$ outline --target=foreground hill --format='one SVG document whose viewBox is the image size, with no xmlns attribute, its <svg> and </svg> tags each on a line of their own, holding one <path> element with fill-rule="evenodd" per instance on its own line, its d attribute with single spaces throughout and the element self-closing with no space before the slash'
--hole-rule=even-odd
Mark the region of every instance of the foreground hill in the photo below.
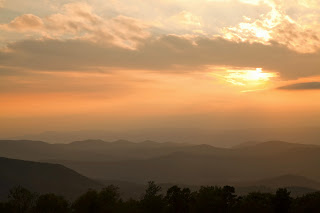
<svg viewBox="0 0 320 213">
<path fill-rule="evenodd" d="M 54 193 L 66 196 L 69 198 L 72 198 L 79 195 L 85 191 L 90 188 L 100 188 L 102 185 L 81 175 L 76 172 L 61 165 L 56 164 L 42 163 L 26 161 L 4 158 L 0 157 L 0 198 L 5 198 L 11 188 L 20 185 L 38 193 Z"/>
</svg>

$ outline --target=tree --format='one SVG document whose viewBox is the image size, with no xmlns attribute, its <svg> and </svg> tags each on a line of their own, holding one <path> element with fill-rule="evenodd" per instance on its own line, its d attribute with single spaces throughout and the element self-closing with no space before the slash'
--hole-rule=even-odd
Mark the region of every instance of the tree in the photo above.
<svg viewBox="0 0 320 213">
<path fill-rule="evenodd" d="M 38 213 L 58 213 L 56 212 L 63 213 L 67 213 L 70 211 L 68 202 L 64 197 L 55 195 L 56 194 L 44 194 L 46 195 L 41 195 L 37 200 L 35 208 L 35 212 Z"/>
<path fill-rule="evenodd" d="M 177 186 L 173 186 L 167 190 L 167 193 L 165 199 L 167 203 L 167 212 L 178 213 L 186 213 L 190 212 L 190 206 L 192 205 L 193 197 L 191 192 L 189 188 L 183 188 L 182 190 Z"/>
<path fill-rule="evenodd" d="M 9 209 L 10 207 L 12 213 L 27 213 L 31 211 L 31 210 L 34 206 L 36 199 L 37 195 L 36 194 L 31 192 L 25 188 L 24 188 L 21 186 L 17 186 L 10 190 L 8 197 L 9 203 L 8 201 Z"/>
<path fill-rule="evenodd" d="M 253 192 L 252 192 L 240 199 L 239 200 L 235 208 L 236 210 L 235 209 L 236 212 L 245 213 L 255 213 L 259 212 L 260 213 L 273 213 L 274 211 L 272 207 L 272 203 L 273 195 L 269 193 Z"/>
<path fill-rule="evenodd" d="M 116 213 L 120 212 L 118 213 L 141 213 L 141 209 L 140 202 L 131 198 L 131 199 L 128 200 L 124 202 L 121 202 L 119 206 L 119 211 Z"/>
<path fill-rule="evenodd" d="M 292 200 L 291 196 L 290 198 L 290 193 L 287 189 L 283 188 L 279 188 L 276 192 L 276 193 L 273 200 L 275 213 L 288 213 L 289 211 Z"/>
<path fill-rule="evenodd" d="M 227 211 L 228 212 L 232 211 L 231 210 L 234 206 L 236 201 L 236 197 L 237 197 L 235 194 L 235 188 L 231 186 L 224 186 L 222 190 L 222 195 L 225 203 L 225 207 Z"/>
<path fill-rule="evenodd" d="M 105 188 L 104 188 L 99 192 L 92 190 L 90 190 L 81 196 L 74 202 L 73 207 L 74 211 L 77 213 L 110 213 L 117 212 L 118 205 L 120 202 L 120 197 L 119 188 L 112 185 L 109 186 Z"/>
<path fill-rule="evenodd" d="M 117 212 L 116 211 L 117 209 L 120 201 L 120 197 L 119 188 L 113 185 L 111 185 L 101 190 L 99 194 L 99 198 L 100 212 L 107 213 Z"/>
<path fill-rule="evenodd" d="M 234 193 L 235 191 L 233 187 L 228 186 L 222 187 L 224 188 L 218 187 L 209 186 L 205 187 L 201 187 L 198 193 L 197 192 L 196 201 L 197 211 L 200 212 L 208 213 L 215 212 L 222 213 L 229 212 L 233 205 L 234 205 L 236 195 L 235 197 Z"/>
<path fill-rule="evenodd" d="M 293 202 L 291 206 L 291 211 L 289 212 L 296 213 L 306 213 L 304 212 L 313 213 L 319 213 L 320 211 L 320 192 L 315 192 L 313 193 L 307 194 L 301 197 L 296 198 Z"/>
<path fill-rule="evenodd" d="M 141 200 L 141 207 L 143 211 L 144 212 L 148 212 L 159 213 L 163 211 L 164 207 L 164 202 L 163 197 L 161 193 L 161 187 L 156 185 L 153 181 L 149 182 L 148 181 L 148 186 L 144 195 L 142 199 Z"/>
<path fill-rule="evenodd" d="M 100 210 L 99 203 L 99 195 L 97 191 L 93 190 L 89 190 L 84 194 L 79 197 L 73 204 L 73 209 L 75 213 L 99 213 L 99 208 Z"/>
</svg>

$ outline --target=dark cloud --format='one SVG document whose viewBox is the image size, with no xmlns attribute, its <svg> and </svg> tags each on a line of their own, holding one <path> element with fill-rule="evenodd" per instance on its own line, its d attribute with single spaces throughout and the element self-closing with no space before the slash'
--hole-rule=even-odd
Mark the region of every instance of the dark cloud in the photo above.
<svg viewBox="0 0 320 213">
<path fill-rule="evenodd" d="M 84 40 L 69 40 L 65 41 L 55 40 L 28 40 L 19 42 L 9 45 L 9 51 L 0 53 L 0 63 L 4 66 L 26 68 L 36 70 L 51 70 L 55 71 L 64 70 L 93 70 L 97 67 L 108 69 L 133 69 L 156 70 L 158 71 L 165 70 L 180 72 L 196 69 L 200 69 L 206 66 L 211 65 L 241 67 L 261 67 L 267 70 L 275 71 L 280 73 L 281 77 L 288 79 L 292 79 L 309 76 L 320 75 L 320 52 L 309 54 L 298 53 L 289 49 L 282 45 L 275 43 L 271 45 L 265 45 L 258 43 L 250 43 L 246 42 L 240 43 L 230 41 L 220 38 L 214 39 L 204 38 L 200 38 L 193 42 L 187 39 L 175 36 L 164 36 L 158 39 L 152 38 L 148 39 L 136 50 L 132 50 L 114 46 L 104 46 Z"/>
<path fill-rule="evenodd" d="M 278 88 L 278 89 L 283 90 L 320 90 L 320 82 L 306 82 L 302 83 L 298 83 L 284 86 Z"/>
</svg>

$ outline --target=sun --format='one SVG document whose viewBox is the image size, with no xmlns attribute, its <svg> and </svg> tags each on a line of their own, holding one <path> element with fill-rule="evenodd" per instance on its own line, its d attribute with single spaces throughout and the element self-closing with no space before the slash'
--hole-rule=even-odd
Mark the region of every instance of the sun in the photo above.
<svg viewBox="0 0 320 213">
<path fill-rule="evenodd" d="M 233 84 L 234 85 L 243 86 L 249 88 L 257 87 L 265 85 L 272 78 L 277 77 L 277 74 L 275 73 L 263 72 L 262 68 L 257 68 L 254 70 L 227 70 L 227 74 L 223 76 L 226 81 Z"/>
<path fill-rule="evenodd" d="M 239 75 L 238 76 L 238 77 L 244 79 L 242 80 L 251 81 L 268 81 L 271 77 L 275 77 L 273 73 L 264 73 L 262 70 L 262 68 L 258 68 L 255 70 L 248 70 L 243 73 Z"/>
</svg>

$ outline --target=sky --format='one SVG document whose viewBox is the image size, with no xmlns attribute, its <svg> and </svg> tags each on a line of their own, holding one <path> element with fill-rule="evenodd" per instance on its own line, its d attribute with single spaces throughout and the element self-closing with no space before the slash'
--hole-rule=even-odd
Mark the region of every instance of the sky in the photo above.
<svg viewBox="0 0 320 213">
<path fill-rule="evenodd" d="M 7 136 L 55 130 L 115 129 L 138 128 L 193 128 L 228 129 L 266 127 L 291 127 L 320 126 L 320 1 L 316 0 L 136 0 L 40 0 L 34 1 L 12 0 L 0 0 L 0 135 Z"/>
</svg>

